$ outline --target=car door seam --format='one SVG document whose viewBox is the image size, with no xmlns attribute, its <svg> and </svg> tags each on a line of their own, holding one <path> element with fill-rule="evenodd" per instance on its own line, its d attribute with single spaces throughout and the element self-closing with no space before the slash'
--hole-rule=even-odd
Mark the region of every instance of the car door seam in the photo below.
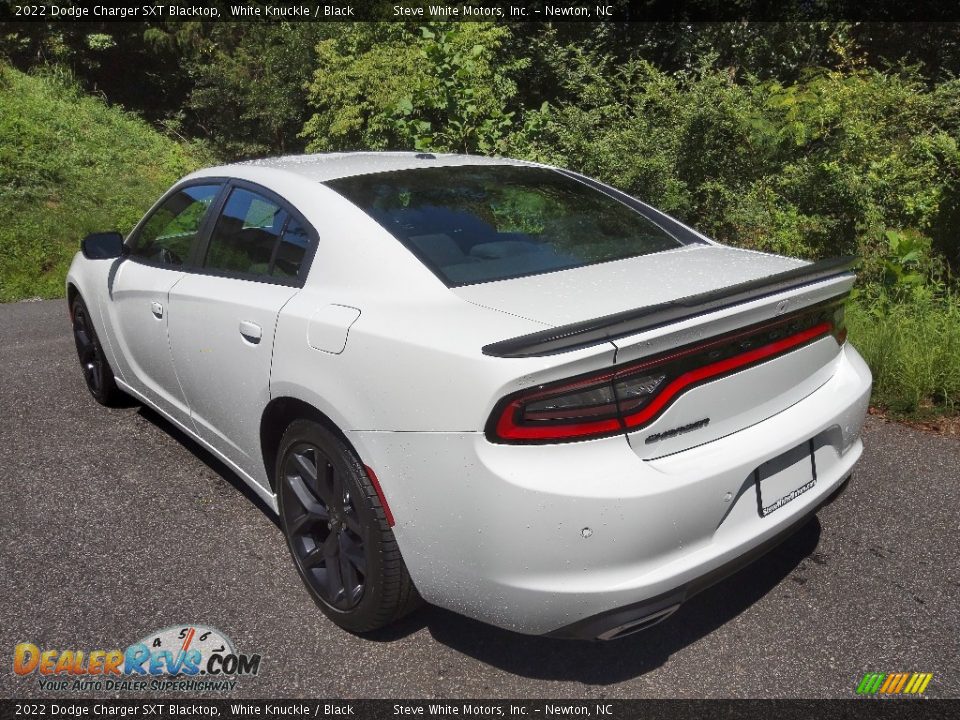
<svg viewBox="0 0 960 720">
<path fill-rule="evenodd" d="M 175 379 L 176 379 L 181 396 L 184 400 L 186 407 L 188 416 L 196 434 L 199 435 L 199 430 L 196 425 L 191 401 L 184 389 L 175 357 L 170 329 L 170 313 L 171 295 L 174 289 L 187 275 L 186 271 L 181 270 L 180 275 L 172 285 L 167 288 L 165 302 L 166 306 L 163 317 L 164 329 L 166 335 L 168 351 Z"/>
<path fill-rule="evenodd" d="M 273 372 L 274 356 L 280 319 L 285 308 L 293 299 L 299 295 L 300 291 L 298 288 L 280 307 L 276 314 L 272 336 L 268 377 L 268 397 L 272 400 L 274 396 L 273 393 Z"/>
</svg>

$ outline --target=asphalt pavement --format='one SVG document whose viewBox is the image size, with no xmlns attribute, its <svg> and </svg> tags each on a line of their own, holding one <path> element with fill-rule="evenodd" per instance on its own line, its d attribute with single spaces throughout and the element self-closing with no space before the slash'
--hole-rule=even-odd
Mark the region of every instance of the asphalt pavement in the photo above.
<svg viewBox="0 0 960 720">
<path fill-rule="evenodd" d="M 354 637 L 326 621 L 299 581 L 274 518 L 226 468 L 155 413 L 135 404 L 119 409 L 102 408 L 87 394 L 76 359 L 64 300 L 0 305 L 0 670 L 0 697 L 90 697 L 98 694 L 42 692 L 34 675 L 19 677 L 12 672 L 13 648 L 22 641 L 57 650 L 123 648 L 157 629 L 183 623 L 213 626 L 232 638 L 239 651 L 263 655 L 259 676 L 243 679 L 228 697 L 440 698 L 851 697 L 865 672 L 933 672 L 928 697 L 960 697 L 960 511 L 960 441 L 870 418 L 865 430 L 866 451 L 847 493 L 783 545 L 744 570 L 686 603 L 671 619 L 643 633 L 613 643 L 584 643 L 527 637 L 499 630 L 436 608 L 425 608 L 391 629 L 369 638 Z"/>
</svg>

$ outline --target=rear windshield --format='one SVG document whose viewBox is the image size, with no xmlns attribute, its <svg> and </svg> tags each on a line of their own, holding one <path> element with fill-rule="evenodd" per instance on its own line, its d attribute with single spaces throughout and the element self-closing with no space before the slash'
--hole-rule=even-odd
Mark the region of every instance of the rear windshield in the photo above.
<svg viewBox="0 0 960 720">
<path fill-rule="evenodd" d="M 551 169 L 507 165 L 436 167 L 354 176 L 328 181 L 327 185 L 369 214 L 415 254 L 449 286 L 478 283 L 583 266 L 658 252 L 678 247 L 682 243 L 658 225 L 616 199 L 577 180 Z"/>
</svg>

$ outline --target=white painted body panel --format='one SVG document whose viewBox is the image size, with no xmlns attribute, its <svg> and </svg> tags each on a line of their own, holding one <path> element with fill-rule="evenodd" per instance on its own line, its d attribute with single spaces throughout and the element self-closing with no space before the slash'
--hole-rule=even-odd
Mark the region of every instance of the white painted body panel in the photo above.
<svg viewBox="0 0 960 720">
<path fill-rule="evenodd" d="M 340 354 L 345 349 L 349 334 L 350 327 L 360 317 L 361 311 L 357 308 L 332 303 L 325 306 L 318 307 L 309 318 L 307 326 L 307 343 L 313 349 L 333 354 Z"/>
<path fill-rule="evenodd" d="M 493 282 L 465 286 L 453 289 L 455 295 L 478 305 L 520 315 L 553 326 L 594 319 L 632 308 L 659 304 L 801 266 L 806 263 L 798 260 L 721 246 L 692 245 L 656 254 L 614 261 L 573 269 Z"/>
<path fill-rule="evenodd" d="M 275 329 L 280 310 L 297 292 L 296 288 L 231 278 L 207 276 L 187 273 L 170 291 L 171 317 L 168 328 L 173 357 L 185 395 L 190 401 L 190 415 L 199 437 L 249 474 L 266 490 L 270 489 L 259 447 L 260 422 L 263 410 L 270 399 L 270 378 Z M 252 342 L 247 336 L 259 335 L 259 342 Z"/>
<path fill-rule="evenodd" d="M 302 288 L 153 268 L 128 260 L 90 261 L 77 254 L 67 277 L 68 287 L 85 297 L 121 388 L 162 413 L 236 471 L 272 508 L 276 506 L 260 442 L 260 419 L 270 401 L 294 397 L 323 413 L 352 444 L 362 462 L 374 468 L 397 522 L 394 531 L 412 578 L 426 600 L 494 624 L 527 633 L 544 633 L 601 612 L 658 595 L 707 573 L 765 540 L 824 498 L 847 477 L 861 450 L 858 436 L 869 396 L 870 374 L 854 349 L 828 338 L 739 373 L 698 386 L 680 397 L 658 420 L 641 431 L 590 441 L 534 446 L 494 445 L 482 432 L 496 402 L 511 392 L 643 357 L 820 302 L 850 288 L 851 279 L 824 281 L 630 336 L 549 357 L 491 358 L 480 349 L 493 342 L 723 287 L 798 266 L 800 261 L 710 244 L 571 270 L 450 289 L 368 215 L 319 182 L 346 175 L 419 166 L 412 153 L 291 157 L 215 168 L 189 177 L 228 177 L 259 183 L 302 212 L 320 236 L 315 256 Z M 748 497 L 754 468 L 811 439 L 817 443 L 817 486 L 764 519 Z M 714 419 L 704 431 L 648 445 L 646 435 L 709 415 Z M 442 155 L 434 163 L 450 165 L 522 162 Z M 241 323 L 260 326 L 261 342 L 253 344 L 241 334 Z M 164 304 L 163 320 L 150 315 L 154 300 Z"/>
<path fill-rule="evenodd" d="M 112 348 L 117 351 L 115 367 L 119 367 L 125 380 L 160 410 L 182 422 L 189 423 L 190 409 L 177 375 L 168 340 L 168 327 L 170 320 L 169 294 L 171 289 L 185 276 L 182 271 L 149 267 L 133 263 L 118 263 L 109 291 L 110 300 L 101 304 L 101 310 L 109 321 L 107 325 Z"/>
</svg>

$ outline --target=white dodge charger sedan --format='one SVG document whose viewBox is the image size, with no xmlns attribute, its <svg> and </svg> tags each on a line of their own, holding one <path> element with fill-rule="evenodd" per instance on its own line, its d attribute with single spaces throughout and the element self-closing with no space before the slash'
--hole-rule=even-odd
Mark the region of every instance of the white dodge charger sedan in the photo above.
<svg viewBox="0 0 960 720">
<path fill-rule="evenodd" d="M 212 168 L 191 174 L 170 188 L 125 239 L 116 232 L 87 236 L 69 271 L 66 288 L 79 359 L 90 391 L 104 405 L 126 394 L 159 412 L 226 463 L 279 514 L 294 562 L 312 596 L 333 622 L 355 633 L 381 628 L 415 607 L 420 599 L 519 633 L 594 639 L 618 638 L 664 619 L 686 599 L 773 546 L 841 491 L 863 449 L 859 437 L 871 386 L 870 370 L 846 339 L 843 305 L 854 281 L 851 257 L 813 263 L 724 246 L 616 189 L 567 170 L 508 159 L 419 153 L 351 153 L 277 158 Z"/>
</svg>

